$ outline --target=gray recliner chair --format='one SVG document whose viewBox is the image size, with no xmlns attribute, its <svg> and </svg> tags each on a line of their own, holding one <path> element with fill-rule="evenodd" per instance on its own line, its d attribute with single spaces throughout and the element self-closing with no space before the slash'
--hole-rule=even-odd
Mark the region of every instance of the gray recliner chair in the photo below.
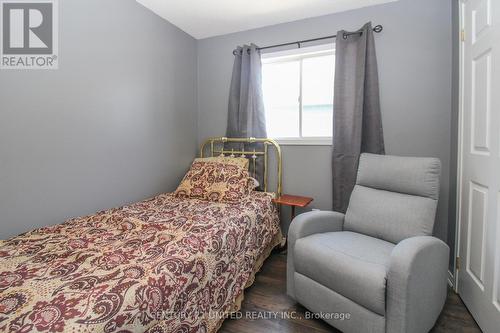
<svg viewBox="0 0 500 333">
<path fill-rule="evenodd" d="M 356 184 L 351 196 L 349 206 L 345 215 L 337 212 L 315 211 L 300 215 L 293 220 L 289 230 L 287 269 L 287 292 L 290 296 L 333 326 L 344 332 L 381 332 L 400 333 L 427 332 L 432 328 L 442 309 L 447 295 L 447 275 L 449 248 L 444 242 L 432 236 L 439 191 L 440 163 L 439 159 L 388 156 L 363 154 L 360 159 Z"/>
</svg>

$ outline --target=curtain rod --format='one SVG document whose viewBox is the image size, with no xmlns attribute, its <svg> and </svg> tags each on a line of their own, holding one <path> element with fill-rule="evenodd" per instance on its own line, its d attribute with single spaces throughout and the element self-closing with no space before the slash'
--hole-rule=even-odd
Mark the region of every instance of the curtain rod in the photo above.
<svg viewBox="0 0 500 333">
<path fill-rule="evenodd" d="M 337 35 L 332 35 L 328 36 L 298 41 L 279 44 L 278 44 L 262 47 L 257 48 L 258 51 L 262 50 L 279 47 L 287 46 L 296 44 L 300 49 L 301 45 L 301 44 L 311 42 L 327 39 L 332 39 L 337 37 Z M 358 34 L 362 34 L 362 31 L 356 31 L 354 32 L 345 32 L 342 36 L 345 40 L 348 36 Z M 379 33 L 383 30 L 383 26 L 381 25 L 376 25 L 373 29 L 374 32 Z M 234 50 L 232 54 L 236 55 L 236 50 Z"/>
</svg>

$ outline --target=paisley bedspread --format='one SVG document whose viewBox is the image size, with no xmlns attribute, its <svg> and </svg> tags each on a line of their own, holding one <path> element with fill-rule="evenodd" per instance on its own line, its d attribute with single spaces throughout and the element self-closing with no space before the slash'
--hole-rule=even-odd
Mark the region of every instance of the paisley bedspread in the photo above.
<svg viewBox="0 0 500 333">
<path fill-rule="evenodd" d="M 62 224 L 43 228 L 0 242 L 0 332 L 215 332 L 225 312 L 230 310 L 252 276 L 256 261 L 280 234 L 278 215 L 268 193 L 255 192 L 242 201 L 232 204 L 177 198 L 171 194 L 164 194 L 145 201 L 83 217 L 71 219 Z"/>
</svg>

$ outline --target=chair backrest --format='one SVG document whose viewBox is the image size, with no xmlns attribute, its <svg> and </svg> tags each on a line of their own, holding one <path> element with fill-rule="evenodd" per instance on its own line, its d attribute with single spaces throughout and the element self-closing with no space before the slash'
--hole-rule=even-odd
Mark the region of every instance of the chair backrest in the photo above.
<svg viewBox="0 0 500 333">
<path fill-rule="evenodd" d="M 407 238 L 417 236 L 432 235 L 435 219 L 439 193 L 439 183 L 441 167 L 439 159 L 433 158 L 425 158 L 390 156 L 385 155 L 361 154 L 356 184 L 352 193 L 345 219 L 344 229 L 360 233 L 385 240 L 393 243 L 397 243 Z"/>
</svg>

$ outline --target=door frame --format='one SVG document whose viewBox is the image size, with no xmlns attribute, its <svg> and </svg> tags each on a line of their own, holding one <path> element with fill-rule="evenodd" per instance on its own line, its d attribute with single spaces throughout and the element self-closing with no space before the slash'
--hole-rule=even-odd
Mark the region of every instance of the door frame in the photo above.
<svg viewBox="0 0 500 333">
<path fill-rule="evenodd" d="M 462 198 L 463 186 L 462 182 L 463 148 L 463 144 L 464 108 L 464 58 L 465 44 L 463 41 L 463 37 L 465 33 L 464 18 L 465 12 L 464 8 L 466 0 L 457 0 L 459 7 L 459 29 L 460 33 L 459 52 L 459 87 L 458 122 L 458 126 L 457 163 L 457 188 L 456 201 L 457 199 L 456 212 L 457 216 L 455 232 L 455 254 L 456 258 L 461 258 L 460 248 L 462 217 Z M 454 269 L 451 276 L 454 291 L 458 293 L 458 286 L 459 282 L 458 275 L 458 268 L 455 260 Z"/>
</svg>

